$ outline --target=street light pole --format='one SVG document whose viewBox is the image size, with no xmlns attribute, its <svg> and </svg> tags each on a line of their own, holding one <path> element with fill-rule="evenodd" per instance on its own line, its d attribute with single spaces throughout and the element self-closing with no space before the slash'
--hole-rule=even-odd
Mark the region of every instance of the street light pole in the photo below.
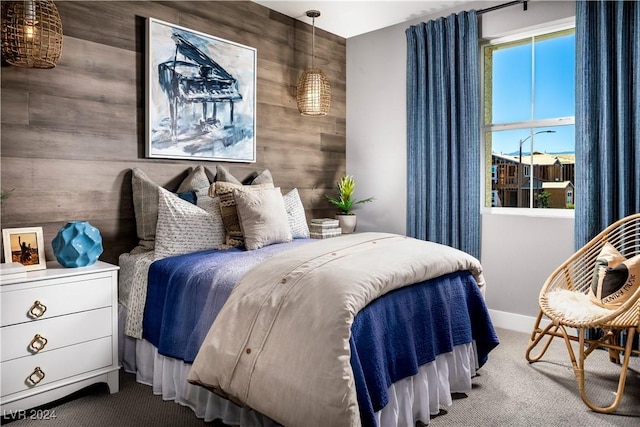
<svg viewBox="0 0 640 427">
<path fill-rule="evenodd" d="M 519 141 L 519 151 L 518 174 L 518 178 L 517 183 L 518 187 L 517 192 L 517 207 L 522 207 L 522 179 L 523 175 L 522 170 L 522 147 L 524 142 L 531 138 L 535 135 L 542 133 L 554 133 L 557 131 L 551 130 L 543 130 L 531 134 L 525 138 Z M 533 141 L 532 139 L 530 155 L 532 159 L 533 153 Z M 530 182 L 532 182 L 532 175 L 530 172 Z M 530 189 L 531 193 L 533 190 L 531 184 Z"/>
</svg>

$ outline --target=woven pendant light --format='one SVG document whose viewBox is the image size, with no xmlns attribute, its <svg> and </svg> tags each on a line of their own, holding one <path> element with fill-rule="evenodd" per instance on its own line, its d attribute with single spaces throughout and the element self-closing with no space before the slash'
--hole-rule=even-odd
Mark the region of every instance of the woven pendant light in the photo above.
<svg viewBox="0 0 640 427">
<path fill-rule="evenodd" d="M 314 63 L 315 37 L 315 18 L 320 16 L 320 12 L 316 10 L 306 11 L 306 15 L 312 19 L 312 67 L 304 71 L 298 82 L 297 91 L 297 105 L 302 116 L 325 116 L 328 112 L 330 108 L 331 94 L 331 90 L 329 82 L 324 72 L 319 68 L 315 68 Z"/>
<path fill-rule="evenodd" d="M 60 57 L 63 43 L 62 23 L 57 9 L 52 0 L 27 0 L 23 1 L 16 1 L 2 2 L 2 53 L 4 58 L 8 63 L 19 67 L 34 68 L 53 68 Z"/>
</svg>

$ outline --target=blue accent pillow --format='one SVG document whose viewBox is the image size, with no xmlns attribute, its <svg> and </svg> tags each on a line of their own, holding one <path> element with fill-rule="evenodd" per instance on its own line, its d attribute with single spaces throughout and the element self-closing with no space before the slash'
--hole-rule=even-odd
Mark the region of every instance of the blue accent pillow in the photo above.
<svg viewBox="0 0 640 427">
<path fill-rule="evenodd" d="M 197 197 L 195 192 L 184 192 L 182 193 L 176 193 L 178 197 L 195 205 L 197 204 Z"/>
</svg>

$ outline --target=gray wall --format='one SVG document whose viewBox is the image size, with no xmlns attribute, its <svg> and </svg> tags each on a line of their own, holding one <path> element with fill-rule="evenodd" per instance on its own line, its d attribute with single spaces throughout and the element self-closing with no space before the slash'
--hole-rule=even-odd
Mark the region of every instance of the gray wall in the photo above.
<svg viewBox="0 0 640 427">
<path fill-rule="evenodd" d="M 357 210 L 359 231 L 376 230 L 400 233 L 406 233 L 406 43 L 405 30 L 411 25 L 463 10 L 483 8 L 503 2 L 476 2 L 471 4 L 352 38 L 347 39 L 347 171 L 358 179 L 357 197 L 376 196 L 376 202 L 361 207 Z M 537 314 L 537 299 L 540 288 L 552 270 L 573 252 L 573 217 L 536 217 L 523 214 L 497 214 L 483 211 L 481 257 L 488 286 L 486 298 L 495 323 L 501 326 L 528 331 L 533 317 Z M 575 2 L 530 1 L 526 13 L 520 5 L 481 15 L 481 38 L 504 36 L 574 16 Z"/>
</svg>

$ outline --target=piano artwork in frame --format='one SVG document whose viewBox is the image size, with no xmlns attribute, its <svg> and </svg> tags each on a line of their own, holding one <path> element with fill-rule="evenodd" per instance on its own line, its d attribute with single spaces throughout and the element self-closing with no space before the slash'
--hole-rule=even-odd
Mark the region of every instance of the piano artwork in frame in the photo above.
<svg viewBox="0 0 640 427">
<path fill-rule="evenodd" d="M 151 18 L 147 19 L 147 145 L 147 157 L 221 161 L 255 162 L 256 49 Z"/>
</svg>

